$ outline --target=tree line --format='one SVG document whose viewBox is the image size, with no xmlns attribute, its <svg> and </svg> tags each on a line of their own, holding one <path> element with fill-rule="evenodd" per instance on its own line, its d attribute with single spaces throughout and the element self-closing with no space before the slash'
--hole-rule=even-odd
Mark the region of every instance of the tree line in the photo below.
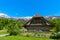
<svg viewBox="0 0 60 40">
<path fill-rule="evenodd" d="M 23 24 L 24 24 L 24 21 L 18 21 L 11 18 L 0 18 L 0 30 L 7 29 L 7 33 L 8 31 L 10 35 L 15 35 L 19 34 L 20 30 L 21 29 Z"/>
</svg>

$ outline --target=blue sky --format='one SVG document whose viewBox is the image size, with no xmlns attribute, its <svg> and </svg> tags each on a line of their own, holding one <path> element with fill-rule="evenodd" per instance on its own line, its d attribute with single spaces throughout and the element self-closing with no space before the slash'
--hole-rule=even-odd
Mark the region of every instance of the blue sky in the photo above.
<svg viewBox="0 0 60 40">
<path fill-rule="evenodd" d="M 43 16 L 48 16 L 49 15 L 56 16 L 60 16 L 60 0 L 0 0 L 0 13 L 4 13 L 12 17 L 19 17 L 28 16 L 32 16 L 38 13 L 39 14 Z"/>
</svg>

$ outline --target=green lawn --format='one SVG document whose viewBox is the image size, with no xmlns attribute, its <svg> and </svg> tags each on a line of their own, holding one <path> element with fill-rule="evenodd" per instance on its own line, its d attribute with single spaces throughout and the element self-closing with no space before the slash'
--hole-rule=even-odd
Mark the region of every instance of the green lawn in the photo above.
<svg viewBox="0 0 60 40">
<path fill-rule="evenodd" d="M 0 37 L 0 40 L 51 40 L 53 39 L 46 38 L 42 38 L 32 37 L 28 37 L 16 36 L 8 36 L 4 37 Z"/>
</svg>

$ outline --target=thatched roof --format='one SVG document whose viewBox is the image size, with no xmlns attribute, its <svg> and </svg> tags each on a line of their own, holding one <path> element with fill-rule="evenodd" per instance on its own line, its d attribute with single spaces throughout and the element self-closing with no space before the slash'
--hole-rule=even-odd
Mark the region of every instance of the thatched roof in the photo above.
<svg viewBox="0 0 60 40">
<path fill-rule="evenodd" d="M 23 25 L 25 26 L 29 25 L 27 26 L 34 25 L 43 25 L 41 26 L 45 25 L 49 26 L 54 25 L 52 23 L 48 21 L 38 14 L 37 14 L 33 17 L 32 18 L 32 19 L 27 22 L 25 22 L 27 23 Z M 38 21 L 37 23 L 32 23 L 35 22 Z"/>
</svg>

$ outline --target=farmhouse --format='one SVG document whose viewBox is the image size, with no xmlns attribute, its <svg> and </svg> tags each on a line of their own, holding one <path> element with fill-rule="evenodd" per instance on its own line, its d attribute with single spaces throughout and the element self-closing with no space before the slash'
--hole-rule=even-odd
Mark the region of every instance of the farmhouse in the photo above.
<svg viewBox="0 0 60 40">
<path fill-rule="evenodd" d="M 45 17 L 43 17 L 38 14 L 36 14 L 36 15 L 29 20 L 29 21 L 24 24 L 24 28 L 25 28 L 29 31 L 33 31 L 42 32 L 47 31 L 45 32 L 50 31 L 50 29 L 51 29 L 55 26 L 53 24 L 45 19 L 43 18 Z"/>
</svg>

